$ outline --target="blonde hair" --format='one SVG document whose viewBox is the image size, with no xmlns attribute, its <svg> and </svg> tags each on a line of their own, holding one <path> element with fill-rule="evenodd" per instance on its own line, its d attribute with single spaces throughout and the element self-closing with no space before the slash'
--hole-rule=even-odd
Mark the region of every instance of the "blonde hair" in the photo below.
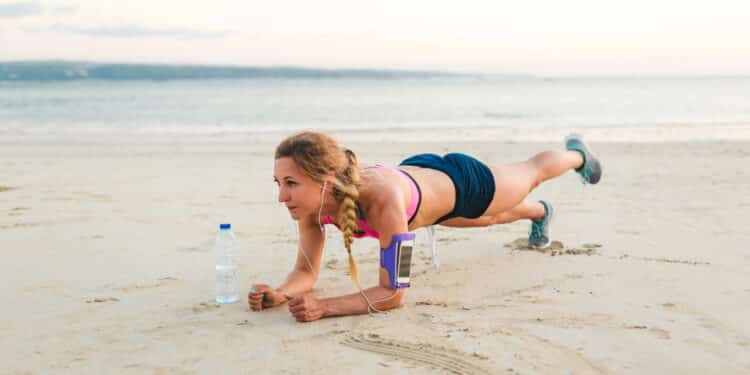
<svg viewBox="0 0 750 375">
<path fill-rule="evenodd" d="M 326 134 L 308 131 L 289 136 L 276 147 L 275 158 L 290 157 L 294 162 L 307 176 L 316 181 L 322 183 L 326 180 L 328 174 L 333 172 L 333 192 L 338 208 L 338 224 L 343 236 L 343 242 L 348 254 L 350 275 L 355 284 L 361 290 L 357 266 L 351 251 L 351 246 L 354 232 L 358 230 L 356 202 L 359 198 L 359 188 L 361 183 L 358 168 L 358 161 L 355 153 L 349 149 L 340 147 L 334 139 Z"/>
</svg>

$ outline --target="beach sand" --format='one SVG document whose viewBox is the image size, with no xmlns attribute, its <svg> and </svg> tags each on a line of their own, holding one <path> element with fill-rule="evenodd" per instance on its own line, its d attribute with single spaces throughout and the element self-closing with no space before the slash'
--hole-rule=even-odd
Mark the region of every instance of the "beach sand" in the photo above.
<svg viewBox="0 0 750 375">
<path fill-rule="evenodd" d="M 305 374 L 393 373 L 534 374 L 750 374 L 750 257 L 747 213 L 750 209 L 750 142 L 672 143 L 593 143 L 606 168 L 601 184 L 584 187 L 573 172 L 542 185 L 530 198 L 550 200 L 557 212 L 551 235 L 559 243 L 543 253 L 523 247 L 529 222 L 470 229 L 437 228 L 437 244 L 442 266 L 432 270 L 424 231 L 419 230 L 412 283 L 402 307 L 383 315 L 332 318 L 304 324 L 295 321 L 284 306 L 259 313 L 248 311 L 245 294 L 253 282 L 279 283 L 291 268 L 296 248 L 292 221 L 277 200 L 272 175 L 273 146 L 284 134 L 196 135 L 40 135 L 0 134 L 0 261 L 2 307 L 0 311 L 0 374 L 106 373 L 141 374 L 270 373 Z M 505 143 L 501 141 L 368 141 L 342 134 L 339 138 L 365 161 L 392 164 L 417 152 L 466 152 L 492 163 L 521 160 L 547 148 L 562 148 L 559 143 Z M 239 241 L 238 254 L 243 297 L 240 303 L 218 306 L 213 302 L 214 262 L 211 248 L 219 223 L 230 222 Z M 313 293 L 324 298 L 356 291 L 346 272 L 346 258 L 338 230 L 329 228 L 321 276 Z M 376 283 L 377 241 L 354 241 L 364 286 Z"/>
</svg>

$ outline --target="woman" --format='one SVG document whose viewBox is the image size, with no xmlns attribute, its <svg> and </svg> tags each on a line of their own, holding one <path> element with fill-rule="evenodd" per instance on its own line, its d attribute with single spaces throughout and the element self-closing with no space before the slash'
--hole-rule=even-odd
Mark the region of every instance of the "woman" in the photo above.
<svg viewBox="0 0 750 375">
<path fill-rule="evenodd" d="M 531 219 L 529 245 L 542 248 L 550 245 L 549 225 L 553 215 L 552 205 L 545 201 L 533 202 L 525 198 L 540 183 L 573 169 L 582 176 L 584 183 L 597 184 L 603 172 L 600 163 L 577 134 L 566 138 L 566 151 L 544 151 L 525 161 L 511 164 L 489 166 L 464 154 L 448 154 L 442 157 L 434 154 L 420 154 L 404 160 L 397 169 L 378 165 L 360 165 L 354 152 L 338 145 L 329 135 L 313 132 L 302 132 L 280 142 L 275 152 L 274 179 L 279 187 L 278 201 L 284 203 L 299 227 L 299 245 L 295 267 L 282 285 L 275 289 L 263 284 L 254 285 L 248 297 L 250 309 L 258 311 L 288 302 L 290 311 L 298 321 L 313 321 L 324 317 L 357 314 L 391 309 L 400 305 L 405 290 L 394 284 L 381 258 L 379 285 L 364 290 L 360 287 L 356 264 L 351 254 L 351 244 L 354 237 L 374 237 L 379 239 L 381 254 L 392 246 L 401 235 L 419 228 L 436 224 L 454 227 L 476 227 L 513 222 L 522 219 Z M 309 294 L 318 277 L 324 245 L 324 228 L 325 224 L 334 224 L 341 230 L 349 258 L 350 273 L 361 292 L 322 300 Z"/>
</svg>

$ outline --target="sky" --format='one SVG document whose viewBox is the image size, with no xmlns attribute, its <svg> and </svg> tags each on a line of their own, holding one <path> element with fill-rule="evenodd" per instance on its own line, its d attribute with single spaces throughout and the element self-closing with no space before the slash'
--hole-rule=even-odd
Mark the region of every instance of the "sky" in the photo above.
<svg viewBox="0 0 750 375">
<path fill-rule="evenodd" d="M 639 0 L 619 1 L 568 0 L 564 1 L 383 0 L 375 1 L 337 0 L 296 1 L 280 0 L 214 0 L 208 1 L 124 0 L 0 0 L 0 61 L 51 59 L 143 63 L 174 63 L 267 66 L 285 65 L 324 68 L 371 68 L 493 73 L 520 73 L 546 75 L 674 74 L 719 75 L 750 75 L 750 1 Z"/>
</svg>

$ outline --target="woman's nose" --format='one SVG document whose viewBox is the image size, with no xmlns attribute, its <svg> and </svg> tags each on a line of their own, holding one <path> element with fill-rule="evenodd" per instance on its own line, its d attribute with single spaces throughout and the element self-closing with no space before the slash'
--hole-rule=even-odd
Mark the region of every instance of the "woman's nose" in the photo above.
<svg viewBox="0 0 750 375">
<path fill-rule="evenodd" d="M 289 200 L 289 194 L 283 188 L 279 188 L 278 198 L 278 202 L 281 203 L 283 203 Z"/>
</svg>

